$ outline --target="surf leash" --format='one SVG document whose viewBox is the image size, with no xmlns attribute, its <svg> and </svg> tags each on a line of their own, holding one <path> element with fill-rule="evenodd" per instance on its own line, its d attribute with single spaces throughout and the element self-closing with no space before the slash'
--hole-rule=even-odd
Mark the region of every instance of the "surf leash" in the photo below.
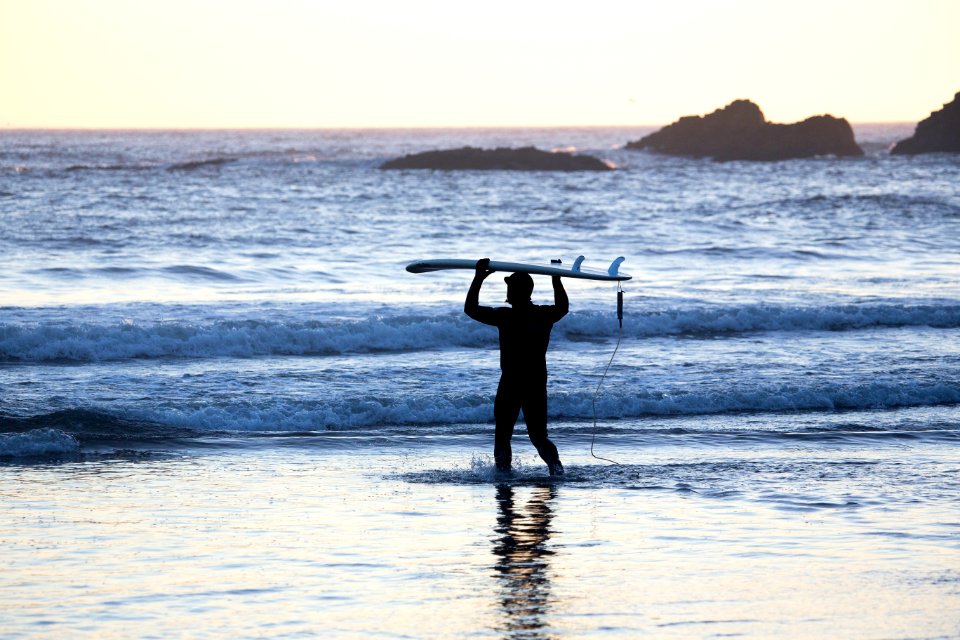
<svg viewBox="0 0 960 640">
<path fill-rule="evenodd" d="M 605 457 L 599 456 L 594 453 L 594 447 L 597 429 L 597 417 L 596 402 L 602 386 L 611 365 L 620 345 L 623 333 L 623 292 L 622 283 L 618 281 L 617 298 L 617 315 L 619 326 L 618 336 L 615 348 L 605 368 L 592 399 L 593 415 L 593 429 L 591 441 L 590 454 L 594 458 L 608 462 L 614 465 L 620 466 L 619 462 Z"/>
</svg>

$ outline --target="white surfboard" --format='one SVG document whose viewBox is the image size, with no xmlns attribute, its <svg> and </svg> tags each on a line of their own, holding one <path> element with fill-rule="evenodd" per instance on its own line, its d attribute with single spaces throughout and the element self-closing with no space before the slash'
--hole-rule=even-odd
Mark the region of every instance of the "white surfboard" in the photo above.
<svg viewBox="0 0 960 640">
<path fill-rule="evenodd" d="M 617 257 L 606 271 L 581 267 L 584 256 L 579 256 L 573 264 L 567 265 L 557 263 L 547 264 L 535 264 L 500 261 L 490 261 L 489 269 L 496 272 L 521 272 L 542 275 L 608 281 L 624 281 L 633 278 L 628 274 L 619 272 L 619 266 L 624 261 L 624 257 Z M 413 273 L 421 273 L 452 269 L 475 270 L 477 259 L 432 259 L 412 262 L 405 267 L 407 271 Z"/>
</svg>

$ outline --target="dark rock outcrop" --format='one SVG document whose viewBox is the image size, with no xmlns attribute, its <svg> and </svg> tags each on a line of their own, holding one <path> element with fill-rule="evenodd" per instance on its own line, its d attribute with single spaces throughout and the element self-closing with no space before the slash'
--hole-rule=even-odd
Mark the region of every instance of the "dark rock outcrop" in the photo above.
<svg viewBox="0 0 960 640">
<path fill-rule="evenodd" d="M 759 107 L 749 100 L 738 100 L 705 116 L 686 116 L 656 132 L 626 145 L 626 149 L 647 150 L 663 154 L 698 157 L 711 157 L 719 161 L 740 160 L 770 161 L 826 155 L 845 156 L 860 156 L 864 153 L 855 141 L 852 129 L 846 120 L 828 115 L 815 116 L 794 124 L 775 124 L 767 122 Z"/>
<path fill-rule="evenodd" d="M 219 157 L 205 160 L 188 161 L 170 165 L 167 169 L 169 171 L 193 171 L 206 168 L 215 167 L 219 167 L 236 161 L 238 158 Z"/>
<path fill-rule="evenodd" d="M 938 111 L 932 113 L 929 117 L 918 123 L 913 136 L 897 143 L 891 151 L 892 154 L 903 155 L 910 155 L 924 153 L 947 152 L 960 153 L 960 93 L 957 93 L 952 102 L 946 104 Z"/>
<path fill-rule="evenodd" d="M 533 147 L 513 148 L 482 149 L 469 146 L 457 149 L 429 151 L 406 156 L 385 162 L 380 168 L 384 170 L 401 169 L 468 170 L 550 171 L 608 171 L 612 169 L 608 164 L 594 157 L 586 155 L 576 155 L 564 152 L 549 152 L 540 150 Z"/>
</svg>

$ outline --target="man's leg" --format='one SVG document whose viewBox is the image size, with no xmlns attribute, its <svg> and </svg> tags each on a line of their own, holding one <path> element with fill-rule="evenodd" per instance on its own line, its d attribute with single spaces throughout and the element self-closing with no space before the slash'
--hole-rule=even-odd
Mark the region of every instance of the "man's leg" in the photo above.
<svg viewBox="0 0 960 640">
<path fill-rule="evenodd" d="M 549 439 L 547 433 L 547 404 L 546 381 L 537 381 L 526 385 L 522 407 L 529 437 L 541 457 L 548 466 L 551 475 L 563 475 L 563 469 L 556 446 Z"/>
<path fill-rule="evenodd" d="M 515 424 L 519 415 L 521 404 L 521 396 L 516 384 L 501 377 L 496 396 L 494 408 L 495 420 L 495 436 L 494 457 L 498 471 L 510 471 L 512 462 L 512 453 L 511 440 Z"/>
</svg>

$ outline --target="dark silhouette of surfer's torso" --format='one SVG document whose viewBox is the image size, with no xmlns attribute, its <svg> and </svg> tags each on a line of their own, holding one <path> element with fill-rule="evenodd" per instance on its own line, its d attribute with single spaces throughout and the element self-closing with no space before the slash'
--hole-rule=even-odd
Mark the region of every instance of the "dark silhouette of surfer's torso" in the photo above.
<svg viewBox="0 0 960 640">
<path fill-rule="evenodd" d="M 477 321 L 499 328 L 501 377 L 494 407 L 496 430 L 494 454 L 498 470 L 506 471 L 510 470 L 512 455 L 510 441 L 516 421 L 522 408 L 530 439 L 549 468 L 551 474 L 561 474 L 563 470 L 556 447 L 547 437 L 546 353 L 553 325 L 568 312 L 568 300 L 559 277 L 553 277 L 555 305 L 534 305 L 529 301 L 534 283 L 528 274 L 516 273 L 507 277 L 509 307 L 487 307 L 479 305 L 479 293 L 483 280 L 491 273 L 487 268 L 489 260 L 478 261 L 476 274 L 467 296 L 464 308 L 466 314 Z"/>
<path fill-rule="evenodd" d="M 489 308 L 493 313 L 490 317 L 474 318 L 482 322 L 498 327 L 500 348 L 500 366 L 504 374 L 511 375 L 547 376 L 546 355 L 553 324 L 562 317 L 555 305 L 542 306 L 529 303 L 511 308 Z"/>
</svg>

